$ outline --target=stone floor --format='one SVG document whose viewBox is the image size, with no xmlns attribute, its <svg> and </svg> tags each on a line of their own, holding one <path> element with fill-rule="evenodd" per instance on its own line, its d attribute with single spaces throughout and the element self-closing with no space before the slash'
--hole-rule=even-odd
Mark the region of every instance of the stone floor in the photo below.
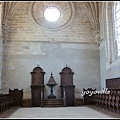
<svg viewBox="0 0 120 120">
<path fill-rule="evenodd" d="M 36 118 L 43 119 L 45 118 L 50 119 L 60 119 L 58 118 L 63 119 L 61 118 L 66 119 L 64 118 L 69 119 L 82 119 L 87 118 L 104 119 L 113 119 L 118 118 L 118 119 L 120 118 L 120 114 L 114 114 L 113 112 L 107 111 L 97 108 L 93 106 L 79 106 L 77 107 L 60 107 L 46 108 L 34 107 L 30 108 L 14 107 L 13 107 L 2 114 L 0 114 L 0 118 L 6 118 L 10 119 L 23 118 L 21 119 L 27 118 L 25 119 L 30 118 L 34 118 L 38 119 Z"/>
<path fill-rule="evenodd" d="M 89 107 L 97 111 L 107 115 L 110 116 L 112 116 L 114 118 L 119 118 L 120 120 L 120 111 L 118 112 L 116 112 L 112 110 L 106 110 L 103 108 L 98 107 L 96 106 L 90 105 L 87 107 Z"/>
<path fill-rule="evenodd" d="M 12 107 L 2 113 L 0 113 L 0 118 L 7 118 L 18 110 L 20 107 L 15 106 L 13 107 Z"/>
<path fill-rule="evenodd" d="M 57 119 L 61 118 L 72 119 L 76 119 L 74 118 L 79 119 L 85 118 L 98 119 L 111 119 L 120 118 L 120 115 L 116 116 L 118 115 L 110 114 L 110 112 L 106 112 L 101 110 L 101 111 L 98 109 L 92 106 L 79 106 L 77 107 L 61 107 L 47 108 L 43 108 L 37 107 L 27 108 L 13 107 L 12 109 L 8 110 L 2 115 L 0 117 L 1 118 L 15 119 L 20 118 L 33 118 L 46 119 L 44 118 L 51 119 Z"/>
</svg>

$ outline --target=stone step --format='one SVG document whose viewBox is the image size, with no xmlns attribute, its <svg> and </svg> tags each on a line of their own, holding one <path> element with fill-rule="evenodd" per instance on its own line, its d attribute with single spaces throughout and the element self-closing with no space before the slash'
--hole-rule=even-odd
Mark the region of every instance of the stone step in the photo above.
<svg viewBox="0 0 120 120">
<path fill-rule="evenodd" d="M 30 107 L 31 105 L 31 99 L 23 99 L 22 102 L 22 107 Z"/>
<path fill-rule="evenodd" d="M 43 107 L 63 107 L 64 106 L 64 102 L 63 99 L 58 99 L 60 98 L 56 99 L 58 98 L 53 99 L 49 98 L 51 99 L 43 99 Z"/>
<path fill-rule="evenodd" d="M 60 101 L 64 99 L 62 98 L 45 98 L 42 100 L 47 101 Z"/>
<path fill-rule="evenodd" d="M 79 106 L 84 105 L 84 101 L 83 98 L 76 98 L 76 106 Z"/>
<path fill-rule="evenodd" d="M 64 105 L 64 103 L 63 98 L 55 98 L 53 99 L 49 98 L 51 99 L 45 98 L 43 100 L 43 107 L 63 107 Z M 22 107 L 31 107 L 31 99 L 23 99 L 22 102 Z"/>
<path fill-rule="evenodd" d="M 64 105 L 45 105 L 42 107 L 64 107 Z"/>
</svg>

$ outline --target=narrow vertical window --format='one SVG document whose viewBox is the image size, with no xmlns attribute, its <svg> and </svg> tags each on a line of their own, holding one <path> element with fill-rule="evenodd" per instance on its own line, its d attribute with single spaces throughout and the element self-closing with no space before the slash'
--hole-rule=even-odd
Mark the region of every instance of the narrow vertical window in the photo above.
<svg viewBox="0 0 120 120">
<path fill-rule="evenodd" d="M 118 50 L 118 56 L 120 56 L 120 2 L 118 0 L 115 5 L 115 19 L 116 33 L 117 46 Z"/>
</svg>

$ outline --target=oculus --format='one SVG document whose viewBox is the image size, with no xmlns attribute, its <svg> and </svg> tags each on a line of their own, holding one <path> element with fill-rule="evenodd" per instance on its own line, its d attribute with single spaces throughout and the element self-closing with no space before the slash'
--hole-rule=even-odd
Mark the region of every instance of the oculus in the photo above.
<svg viewBox="0 0 120 120">
<path fill-rule="evenodd" d="M 50 22 L 56 22 L 60 17 L 60 12 L 58 8 L 54 7 L 49 7 L 45 9 L 44 14 L 45 19 Z"/>
<path fill-rule="evenodd" d="M 30 14 L 31 18 L 35 24 L 36 24 L 46 29 L 47 30 L 56 30 L 54 31 L 58 30 L 63 29 L 70 25 L 70 24 L 74 17 L 74 4 L 71 2 L 48 2 L 44 1 L 42 2 L 34 2 L 30 4 Z"/>
</svg>

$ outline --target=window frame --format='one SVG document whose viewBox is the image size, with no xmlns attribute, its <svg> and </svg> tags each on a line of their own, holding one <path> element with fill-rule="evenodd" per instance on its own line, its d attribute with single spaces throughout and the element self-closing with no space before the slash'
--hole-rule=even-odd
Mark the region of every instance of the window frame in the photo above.
<svg viewBox="0 0 120 120">
<path fill-rule="evenodd" d="M 120 57 L 120 1 L 116 1 L 114 5 L 114 20 L 115 30 L 115 34 L 114 32 L 115 36 L 115 39 L 117 43 L 117 49 L 116 47 L 117 51 L 117 57 Z M 119 17 L 117 20 L 117 16 L 119 13 Z M 117 25 L 117 23 L 119 20 L 119 25 Z M 115 10 L 118 9 L 117 11 Z M 118 8 L 117 6 L 118 4 Z M 118 30 L 119 28 L 119 32 Z"/>
</svg>

